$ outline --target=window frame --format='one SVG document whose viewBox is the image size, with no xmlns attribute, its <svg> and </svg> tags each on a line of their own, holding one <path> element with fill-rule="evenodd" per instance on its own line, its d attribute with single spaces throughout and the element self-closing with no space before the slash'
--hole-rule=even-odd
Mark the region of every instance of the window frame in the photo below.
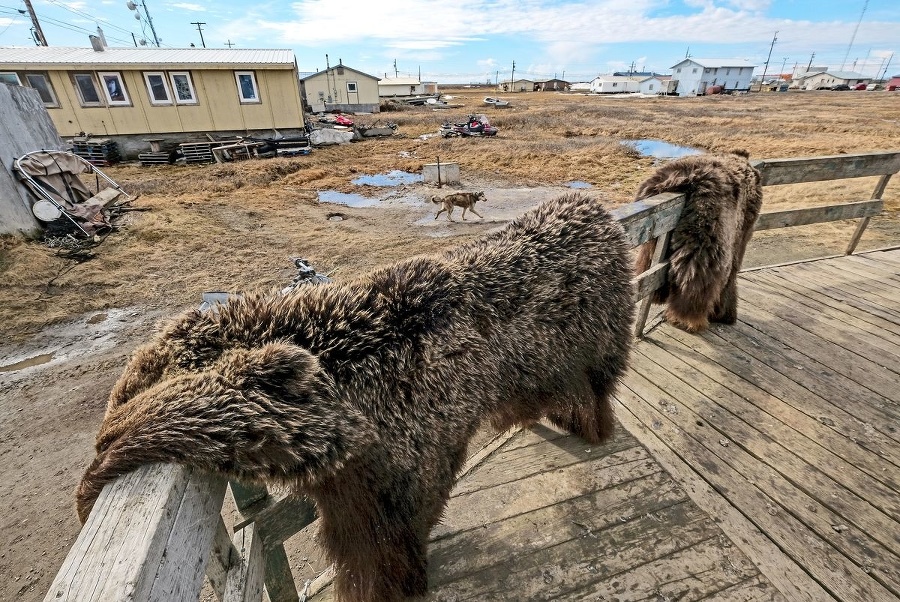
<svg viewBox="0 0 900 602">
<path fill-rule="evenodd" d="M 346 84 L 348 93 L 358 93 L 358 83 L 355 81 L 347 81 Z M 352 90 L 351 88 L 352 85 Z"/>
<path fill-rule="evenodd" d="M 167 81 L 166 73 L 162 71 L 150 71 L 142 73 L 148 93 L 149 103 L 154 106 L 172 106 L 174 96 L 171 91 Z M 159 100 L 155 98 L 153 86 L 150 81 L 150 78 L 155 76 L 160 78 L 166 97 L 164 100 Z"/>
<path fill-rule="evenodd" d="M 94 72 L 74 72 L 70 75 L 81 106 L 84 107 L 100 107 L 104 106 L 103 97 L 100 93 L 97 79 Z M 98 101 L 89 101 L 84 98 L 83 91 L 79 83 L 79 77 L 87 77 L 90 82 Z"/>
<path fill-rule="evenodd" d="M 100 81 L 103 85 L 101 87 L 103 90 L 108 106 L 132 106 L 132 102 L 125 86 L 121 72 L 115 71 L 110 72 L 106 71 L 100 72 L 98 70 L 97 74 Z M 121 89 L 123 100 L 114 100 L 108 87 L 107 77 L 111 77 L 116 79 Z"/>
<path fill-rule="evenodd" d="M 171 85 L 172 93 L 175 104 L 182 105 L 197 105 L 199 102 L 190 71 L 171 71 L 169 74 L 169 78 Z M 176 76 L 184 76 L 190 92 L 191 94 L 191 98 L 187 100 L 180 99 L 178 93 L 178 88 L 175 82 Z"/>
<path fill-rule="evenodd" d="M 237 87 L 239 100 L 241 104 L 262 104 L 258 83 L 255 75 L 255 71 L 250 71 L 234 71 L 235 79 Z M 244 95 L 241 80 L 241 76 L 245 76 L 249 74 L 254 90 L 255 98 L 246 98 Z"/>
<path fill-rule="evenodd" d="M 44 83 L 52 99 L 51 101 L 47 101 L 42 98 L 41 99 L 45 107 L 50 108 L 58 108 L 61 106 L 59 102 L 59 97 L 56 93 L 48 74 L 44 72 L 25 72 L 24 76 L 29 88 L 37 90 L 40 96 L 40 89 L 34 86 L 31 81 L 30 77 L 38 77 L 43 78 Z"/>
<path fill-rule="evenodd" d="M 15 77 L 16 81 L 14 84 L 11 82 L 6 82 L 0 79 L 0 83 L 5 83 L 9 85 L 16 85 L 21 86 L 23 85 L 20 77 L 18 73 L 14 71 L 0 71 L 0 77 L 7 76 L 11 76 Z"/>
</svg>

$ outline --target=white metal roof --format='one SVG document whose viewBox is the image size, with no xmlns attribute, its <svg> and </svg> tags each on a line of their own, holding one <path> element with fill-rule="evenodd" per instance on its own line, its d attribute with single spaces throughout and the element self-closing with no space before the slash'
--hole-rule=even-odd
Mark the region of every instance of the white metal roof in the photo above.
<svg viewBox="0 0 900 602">
<path fill-rule="evenodd" d="M 755 68 L 757 65 L 746 59 L 734 58 L 697 58 L 691 57 L 691 58 L 680 61 L 675 66 L 682 64 L 687 61 L 691 61 L 700 65 L 705 68 L 723 68 L 746 67 L 751 67 Z"/>
<path fill-rule="evenodd" d="M 198 66 L 211 67 L 217 65 L 253 65 L 259 68 L 285 68 L 294 66 L 294 52 L 290 49 L 220 49 L 200 48 L 108 47 L 101 51 L 96 51 L 91 48 L 47 46 L 28 46 L 24 47 L 0 47 L 0 65 L 7 66 L 20 65 L 30 67 L 64 67 L 128 65 L 147 67 L 157 67 L 161 65 Z"/>
<path fill-rule="evenodd" d="M 380 86 L 391 85 L 418 85 L 421 83 L 418 78 L 410 77 L 398 77 L 396 78 L 382 78 L 378 81 Z"/>
</svg>

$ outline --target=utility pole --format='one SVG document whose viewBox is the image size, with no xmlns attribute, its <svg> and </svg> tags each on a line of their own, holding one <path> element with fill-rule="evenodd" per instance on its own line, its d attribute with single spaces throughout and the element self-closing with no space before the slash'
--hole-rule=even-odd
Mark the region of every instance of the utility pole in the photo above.
<svg viewBox="0 0 900 602">
<path fill-rule="evenodd" d="M 235 44 L 230 42 L 230 37 L 227 42 L 223 45 L 226 45 L 230 50 Z"/>
<path fill-rule="evenodd" d="M 779 78 L 780 80 L 784 72 L 784 68 L 788 59 L 788 57 L 784 57 L 783 64 L 779 74 Z"/>
<path fill-rule="evenodd" d="M 843 70 L 856 36 L 862 20 L 867 8 L 868 0 L 865 0 L 859 19 L 855 27 L 843 61 L 841 65 L 841 70 Z"/>
<path fill-rule="evenodd" d="M 887 72 L 894 55 L 893 51 L 892 53 L 888 59 L 883 71 L 881 79 L 883 80 L 886 79 L 886 74 Z"/>
<path fill-rule="evenodd" d="M 499 83 L 499 70 L 497 70 L 495 74 L 495 85 L 496 87 Z"/>
<path fill-rule="evenodd" d="M 686 50 L 685 59 L 686 59 L 690 58 L 690 50 L 689 45 Z"/>
<path fill-rule="evenodd" d="M 37 45 L 48 46 L 48 43 L 42 30 L 36 14 L 31 3 L 31 0 L 24 0 L 25 5 L 32 22 L 34 28 Z"/>
<path fill-rule="evenodd" d="M 811 56 L 807 69 L 807 71 L 808 73 L 811 68 L 811 66 L 816 53 L 814 51 L 811 55 Z"/>
<path fill-rule="evenodd" d="M 777 39 L 777 35 L 778 31 L 776 31 L 773 37 L 767 59 L 765 63 L 764 70 L 761 80 L 760 91 L 764 83 L 766 74 L 769 64 L 773 48 Z"/>
<path fill-rule="evenodd" d="M 144 9 L 147 20 L 154 38 L 154 43 L 155 41 L 157 47 L 160 47 L 160 43 L 155 30 L 152 19 L 147 8 L 145 0 L 142 0 L 141 3 Z"/>
<path fill-rule="evenodd" d="M 514 82 L 515 61 L 513 59 L 512 64 L 512 68 L 510 86 L 510 92 L 514 91 L 512 90 Z"/>
<path fill-rule="evenodd" d="M 191 24 L 196 25 L 201 38 L 201 43 L 203 48 L 206 48 L 205 43 L 202 32 L 202 28 L 201 26 L 207 24 L 204 22 L 191 22 Z"/>
<path fill-rule="evenodd" d="M 395 71 L 395 78 L 399 77 L 398 76 L 397 62 L 395 58 L 393 64 Z"/>
</svg>

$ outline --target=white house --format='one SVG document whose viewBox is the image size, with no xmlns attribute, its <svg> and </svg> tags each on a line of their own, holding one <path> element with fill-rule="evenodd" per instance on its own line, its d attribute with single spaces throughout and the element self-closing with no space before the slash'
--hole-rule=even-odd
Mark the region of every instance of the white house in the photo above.
<svg viewBox="0 0 900 602">
<path fill-rule="evenodd" d="M 807 90 L 812 90 L 829 88 L 835 85 L 847 84 L 851 87 L 861 83 L 869 83 L 871 78 L 855 72 L 832 70 L 826 70 L 821 72 L 808 72 L 796 80 L 797 87 Z"/>
<path fill-rule="evenodd" d="M 640 91 L 640 83 L 638 78 L 628 76 L 600 75 L 592 80 L 590 90 L 592 93 L 603 94 L 628 93 L 636 93 Z"/>
<path fill-rule="evenodd" d="M 639 93 L 646 95 L 666 95 L 672 93 L 674 89 L 674 83 L 670 76 L 654 75 L 656 76 L 645 77 L 639 81 Z"/>
<path fill-rule="evenodd" d="M 381 97 L 396 97 L 421 95 L 425 94 L 425 87 L 418 78 L 412 77 L 400 77 L 390 78 L 384 77 L 378 83 L 378 92 Z"/>
<path fill-rule="evenodd" d="M 756 66 L 744 59 L 714 59 L 688 58 L 674 65 L 672 78 L 677 84 L 675 93 L 680 96 L 704 95 L 710 86 L 722 86 L 722 92 L 749 91 L 753 72 Z"/>
</svg>

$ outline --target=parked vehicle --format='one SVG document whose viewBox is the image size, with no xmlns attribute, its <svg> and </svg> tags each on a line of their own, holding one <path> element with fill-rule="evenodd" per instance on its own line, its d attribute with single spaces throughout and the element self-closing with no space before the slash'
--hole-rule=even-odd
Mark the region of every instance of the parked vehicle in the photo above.
<svg viewBox="0 0 900 602">
<path fill-rule="evenodd" d="M 849 85 L 845 84 L 838 84 L 830 87 L 829 89 L 833 91 L 847 91 L 851 89 Z"/>
<path fill-rule="evenodd" d="M 874 91 L 883 89 L 883 88 L 880 84 L 872 83 L 867 85 L 865 89 L 868 91 Z"/>
<path fill-rule="evenodd" d="M 448 122 L 444 123 L 440 128 L 439 132 L 442 137 L 494 136 L 498 133 L 498 129 L 490 124 L 488 118 L 484 115 L 469 115 L 466 121 L 460 123 Z"/>
<path fill-rule="evenodd" d="M 868 85 L 864 83 L 860 83 L 855 85 L 852 89 L 855 90 L 866 90 L 867 86 Z"/>
</svg>

